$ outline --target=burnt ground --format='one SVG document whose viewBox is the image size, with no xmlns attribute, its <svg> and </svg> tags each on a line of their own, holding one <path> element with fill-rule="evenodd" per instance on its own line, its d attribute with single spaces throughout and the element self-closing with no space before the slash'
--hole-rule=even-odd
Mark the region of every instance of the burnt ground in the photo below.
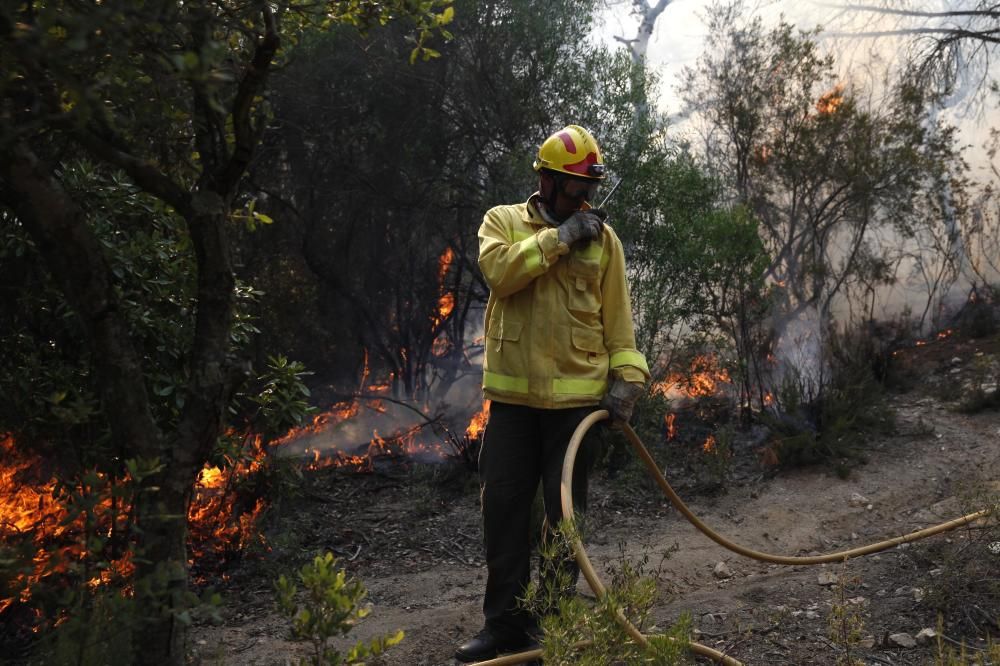
<svg viewBox="0 0 1000 666">
<path fill-rule="evenodd" d="M 942 627 L 944 647 L 963 642 L 973 650 L 984 648 L 988 633 L 996 637 L 1000 603 L 1000 531 L 995 520 L 984 528 L 965 528 L 841 564 L 807 567 L 766 564 L 732 554 L 700 534 L 662 498 L 634 463 L 613 471 L 606 465 L 595 473 L 590 495 L 588 552 L 599 570 L 624 556 L 635 562 L 646 555 L 658 567 L 659 595 L 651 615 L 657 627 L 670 626 L 684 613 L 691 614 L 695 639 L 749 664 L 834 664 L 849 656 L 866 664 L 932 664 L 942 648 L 935 642 L 903 648 L 890 635 Z M 1000 410 L 992 408 L 968 414 L 956 409 L 956 401 L 1000 356 L 1000 340 L 963 340 L 955 337 L 900 351 L 895 360 L 909 390 L 888 395 L 886 414 L 895 423 L 888 433 L 861 438 L 865 458 L 843 479 L 826 466 L 779 470 L 762 463 L 761 434 L 733 440 L 731 461 L 706 465 L 700 449 L 704 437 L 692 419 L 686 438 L 682 419 L 677 439 L 651 447 L 678 492 L 704 521 L 738 543 L 768 553 L 802 555 L 837 551 L 879 541 L 963 515 L 1000 495 Z M 334 551 L 343 567 L 367 587 L 372 612 L 350 635 L 355 640 L 405 630 L 406 638 L 386 654 L 383 663 L 393 665 L 446 665 L 456 645 L 481 628 L 480 601 L 485 578 L 475 477 L 459 465 L 411 466 L 390 463 L 366 474 L 326 469 L 307 479 L 302 496 L 268 527 L 270 550 L 230 570 L 221 590 L 226 601 L 222 624 L 195 626 L 190 647 L 192 664 L 284 664 L 308 655 L 308 646 L 289 640 L 288 622 L 274 609 L 273 581 L 323 550 Z M 849 644 L 831 637 L 830 624 L 839 612 L 859 625 L 858 638 Z"/>
</svg>

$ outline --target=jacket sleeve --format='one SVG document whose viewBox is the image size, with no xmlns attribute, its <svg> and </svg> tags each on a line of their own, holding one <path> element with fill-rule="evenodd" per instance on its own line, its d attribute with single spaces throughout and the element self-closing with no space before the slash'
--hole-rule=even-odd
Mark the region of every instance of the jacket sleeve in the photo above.
<svg viewBox="0 0 1000 666">
<path fill-rule="evenodd" d="M 645 384 L 649 381 L 650 375 L 646 359 L 636 348 L 631 306 L 626 276 L 624 254 L 621 242 L 610 228 L 606 228 L 606 236 L 609 240 L 608 255 L 608 262 L 602 277 L 602 313 L 605 341 L 610 357 L 610 370 L 612 375 L 619 376 L 629 382 Z"/>
<path fill-rule="evenodd" d="M 515 238 L 513 222 L 509 213 L 499 206 L 487 212 L 478 233 L 479 243 L 479 265 L 487 283 L 496 297 L 503 298 L 519 291 L 545 272 L 557 261 L 559 256 L 568 253 L 570 247 L 559 241 L 556 228 L 545 228 L 523 238 Z"/>
</svg>

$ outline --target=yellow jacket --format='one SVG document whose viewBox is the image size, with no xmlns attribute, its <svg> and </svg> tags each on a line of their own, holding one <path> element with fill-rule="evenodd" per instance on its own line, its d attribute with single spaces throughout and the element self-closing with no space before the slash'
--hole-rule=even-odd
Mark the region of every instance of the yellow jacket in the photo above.
<svg viewBox="0 0 1000 666">
<path fill-rule="evenodd" d="M 479 232 L 479 265 L 491 290 L 485 316 L 485 353 L 483 387 L 486 399 L 541 408 L 559 408 L 596 405 L 606 392 L 609 374 L 614 373 L 628 381 L 644 384 L 650 377 L 646 360 L 636 349 L 622 244 L 611 228 L 605 224 L 602 238 L 574 250 L 558 241 L 557 228 L 547 225 L 535 206 L 535 194 L 525 203 L 495 207 L 487 212 Z"/>
</svg>

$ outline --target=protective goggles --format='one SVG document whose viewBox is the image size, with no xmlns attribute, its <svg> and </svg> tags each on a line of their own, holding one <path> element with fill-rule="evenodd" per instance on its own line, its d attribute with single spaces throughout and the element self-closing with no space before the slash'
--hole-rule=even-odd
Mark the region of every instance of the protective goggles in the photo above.
<svg viewBox="0 0 1000 666">
<path fill-rule="evenodd" d="M 568 178 L 563 178 L 559 184 L 559 190 L 562 195 L 570 199 L 581 201 L 592 199 L 595 195 L 600 184 L 599 182 L 587 181 Z"/>
</svg>

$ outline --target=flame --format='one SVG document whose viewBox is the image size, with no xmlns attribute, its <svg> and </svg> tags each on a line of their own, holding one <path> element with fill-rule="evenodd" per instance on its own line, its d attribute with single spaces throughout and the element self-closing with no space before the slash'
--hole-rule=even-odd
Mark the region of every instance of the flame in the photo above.
<svg viewBox="0 0 1000 666">
<path fill-rule="evenodd" d="M 767 163 L 774 151 L 768 145 L 764 144 L 757 148 L 755 155 L 756 158 L 760 163 L 765 164 Z"/>
<path fill-rule="evenodd" d="M 465 432 L 467 438 L 471 440 L 477 439 L 484 429 L 489 418 L 490 400 L 483 400 L 482 410 L 473 416 Z"/>
<path fill-rule="evenodd" d="M 440 335 L 433 341 L 431 350 L 433 355 L 436 357 L 442 357 L 448 354 L 451 350 L 453 346 L 450 340 L 445 335 Z"/>
<path fill-rule="evenodd" d="M 679 393 L 689 398 L 699 398 L 715 395 L 721 391 L 721 384 L 732 384 L 732 379 L 727 369 L 719 367 L 717 359 L 714 355 L 696 356 L 690 365 L 687 373 L 670 373 L 666 379 L 653 385 L 652 392 L 668 397 L 673 393 Z"/>
<path fill-rule="evenodd" d="M 46 578 L 71 572 L 70 564 L 89 562 L 90 576 L 84 583 L 91 588 L 129 579 L 135 570 L 131 552 L 115 536 L 123 536 L 131 510 L 128 488 L 131 478 L 113 479 L 97 471 L 86 474 L 85 496 L 95 498 L 94 505 L 85 512 L 57 491 L 59 485 L 55 476 L 40 473 L 46 467 L 43 458 L 19 450 L 12 436 L 0 436 L 0 544 L 9 545 L 28 540 L 36 550 L 29 570 L 13 581 L 9 596 L 0 598 L 0 615 L 16 602 L 27 603 L 32 597 L 32 589 Z M 244 548 L 257 535 L 256 523 L 266 504 L 260 498 L 250 510 L 240 511 L 234 500 L 233 481 L 258 471 L 262 465 L 264 453 L 256 437 L 250 455 L 242 457 L 238 464 L 228 468 L 206 465 L 199 473 L 188 515 L 190 552 L 197 559 L 211 552 L 219 553 Z M 111 540 L 99 557 L 91 550 L 90 541 L 94 535 Z M 122 586 L 123 594 L 131 594 L 131 584 Z M 120 548 L 121 555 L 113 555 Z"/>
<path fill-rule="evenodd" d="M 773 405 L 775 402 L 775 398 L 772 392 L 768 391 L 765 394 L 763 399 L 764 405 L 769 406 Z"/>
<path fill-rule="evenodd" d="M 702 446 L 702 450 L 707 454 L 715 453 L 716 449 L 716 439 L 713 435 L 709 435 L 705 441 Z"/>
<path fill-rule="evenodd" d="M 821 115 L 827 115 L 835 113 L 843 103 L 844 99 L 843 95 L 844 85 L 838 83 L 833 89 L 821 95 L 816 104 L 817 112 Z"/>
<path fill-rule="evenodd" d="M 258 521 L 268 503 L 262 498 L 257 498 L 252 506 L 241 506 L 237 483 L 259 472 L 266 464 L 267 452 L 260 436 L 249 436 L 245 438 L 242 454 L 236 462 L 224 468 L 206 464 L 198 475 L 188 513 L 189 545 L 192 556 L 191 564 L 210 555 L 223 558 L 227 553 L 242 552 L 254 541 L 264 542 L 257 529 Z"/>
<path fill-rule="evenodd" d="M 197 481 L 197 486 L 205 488 L 215 488 L 224 487 L 226 480 L 226 475 L 219 467 L 213 466 L 206 466 L 199 474 Z"/>
<path fill-rule="evenodd" d="M 438 260 L 438 273 L 437 275 L 439 292 L 438 305 L 435 315 L 431 317 L 435 327 L 437 326 L 449 317 L 453 311 L 455 306 L 455 297 L 453 293 L 446 290 L 445 281 L 448 272 L 454 260 L 454 251 L 449 245 L 441 255 Z"/>
<path fill-rule="evenodd" d="M 428 442 L 419 440 L 420 433 L 424 430 L 425 424 L 422 423 L 397 430 L 384 436 L 374 429 L 364 453 L 350 454 L 332 447 L 322 451 L 311 446 L 303 450 L 309 459 L 305 469 L 316 470 L 334 467 L 345 467 L 361 471 L 373 471 L 375 460 L 380 458 L 419 457 L 443 458 L 446 454 L 442 442 L 436 440 Z M 360 407 L 360 398 L 349 402 L 339 403 L 329 410 L 314 417 L 312 425 L 293 429 L 271 444 L 276 447 L 285 446 L 303 437 L 316 436 L 325 441 L 333 441 L 337 436 L 331 431 L 345 421 L 358 415 Z M 366 399 L 366 408 L 378 413 L 386 413 L 387 409 L 382 400 Z"/>
<path fill-rule="evenodd" d="M 677 435 L 676 418 L 676 413 L 669 413 L 664 415 L 664 420 L 667 430 L 667 440 L 669 441 L 675 439 Z"/>
<path fill-rule="evenodd" d="M 951 329 L 947 329 L 936 334 L 938 340 L 943 340 L 951 336 L 955 332 Z"/>
<path fill-rule="evenodd" d="M 45 467 L 41 458 L 19 450 L 13 437 L 8 434 L 0 437 L 0 545 L 28 541 L 36 548 L 30 570 L 14 578 L 10 587 L 11 596 L 0 598 L 0 615 L 17 601 L 27 603 L 32 597 L 32 588 L 44 579 L 69 572 L 71 563 L 81 561 L 89 556 L 88 541 L 92 535 L 112 536 L 116 525 L 127 515 L 128 507 L 117 505 L 111 500 L 114 484 L 106 475 L 98 473 L 88 474 L 88 490 L 100 499 L 85 512 L 78 505 L 71 514 L 66 501 L 59 497 L 57 477 L 41 472 Z M 110 549 L 102 558 L 106 563 L 88 583 L 94 587 L 116 577 L 130 575 L 133 567 L 129 557 L 111 557 Z"/>
</svg>

